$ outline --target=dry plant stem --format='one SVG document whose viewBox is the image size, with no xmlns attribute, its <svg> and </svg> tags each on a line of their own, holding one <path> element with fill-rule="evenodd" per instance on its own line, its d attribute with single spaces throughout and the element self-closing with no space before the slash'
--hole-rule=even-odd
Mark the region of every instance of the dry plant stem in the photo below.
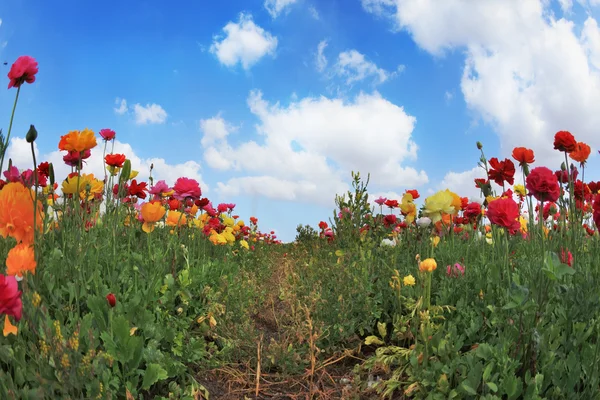
<svg viewBox="0 0 600 400">
<path fill-rule="evenodd" d="M 257 368 L 255 384 L 255 394 L 256 398 L 258 398 L 260 390 L 261 367 L 261 346 L 263 338 L 263 334 L 261 334 L 257 344 Z"/>
</svg>

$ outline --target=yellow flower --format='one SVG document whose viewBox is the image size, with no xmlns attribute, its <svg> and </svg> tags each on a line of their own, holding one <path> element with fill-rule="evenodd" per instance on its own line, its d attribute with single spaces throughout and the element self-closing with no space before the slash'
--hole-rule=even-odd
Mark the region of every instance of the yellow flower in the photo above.
<svg viewBox="0 0 600 400">
<path fill-rule="evenodd" d="M 221 214 L 221 217 L 224 225 L 228 227 L 233 227 L 235 223 L 235 221 L 233 218 L 229 217 L 225 214 Z"/>
<path fill-rule="evenodd" d="M 437 268 L 437 264 L 435 260 L 432 258 L 428 258 L 420 262 L 419 266 L 419 270 L 422 272 L 432 272 Z"/>
<path fill-rule="evenodd" d="M 408 275 L 403 278 L 403 282 L 404 286 L 414 286 L 416 283 L 416 281 L 413 275 L 411 274 L 409 275 Z"/>
<path fill-rule="evenodd" d="M 438 236 L 434 236 L 430 238 L 431 241 L 433 246 L 436 247 L 438 246 L 436 245 L 438 245 L 440 241 L 440 237 Z"/>
<path fill-rule="evenodd" d="M 414 220 L 416 216 L 416 206 L 413 201 L 414 201 L 413 197 L 411 193 L 406 193 L 402 198 L 400 206 L 402 212 L 405 216 L 406 223 L 411 224 Z"/>
<path fill-rule="evenodd" d="M 526 196 L 526 189 L 524 185 L 516 184 L 518 185 L 514 185 L 514 192 L 518 195 L 522 197 Z"/>
<path fill-rule="evenodd" d="M 248 250 L 249 250 L 249 246 L 247 241 L 246 240 L 242 240 L 238 243 L 240 243 L 240 246 Z"/>
<path fill-rule="evenodd" d="M 131 180 L 137 177 L 139 173 L 139 171 L 131 170 L 130 177 L 129 175 L 129 180 Z"/>
<path fill-rule="evenodd" d="M 231 244 L 235 242 L 235 237 L 232 232 L 233 232 L 233 229 L 231 227 L 227 227 L 221 234 L 229 244 Z"/>
<path fill-rule="evenodd" d="M 520 216 L 519 219 L 520 224 L 522 233 L 527 233 L 528 231 L 528 220 L 522 216 Z"/>
<path fill-rule="evenodd" d="M 66 178 L 62 184 L 62 190 L 64 194 L 72 194 L 79 193 L 80 200 L 91 200 L 98 195 L 102 195 L 104 188 L 104 183 L 101 181 L 95 178 L 93 174 L 81 174 L 80 176 L 76 175 Z"/>
<path fill-rule="evenodd" d="M 454 214 L 456 211 L 453 205 L 455 201 L 454 193 L 453 193 L 447 189 L 446 190 L 437 192 L 437 193 L 425 199 L 425 208 L 423 214 L 431 219 L 434 224 L 442 219 L 441 213 Z"/>
</svg>

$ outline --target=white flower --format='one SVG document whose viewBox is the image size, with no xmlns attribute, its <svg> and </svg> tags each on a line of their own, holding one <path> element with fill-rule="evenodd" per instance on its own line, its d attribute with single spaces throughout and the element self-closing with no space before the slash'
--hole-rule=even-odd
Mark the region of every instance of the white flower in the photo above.
<svg viewBox="0 0 600 400">
<path fill-rule="evenodd" d="M 426 217 L 420 217 L 416 222 L 416 224 L 420 227 L 426 227 L 430 225 L 432 221 L 431 220 L 430 218 Z"/>
<path fill-rule="evenodd" d="M 395 247 L 396 246 L 396 242 L 393 240 L 385 238 L 381 242 L 381 246 L 383 247 L 387 246 L 391 247 Z"/>
</svg>

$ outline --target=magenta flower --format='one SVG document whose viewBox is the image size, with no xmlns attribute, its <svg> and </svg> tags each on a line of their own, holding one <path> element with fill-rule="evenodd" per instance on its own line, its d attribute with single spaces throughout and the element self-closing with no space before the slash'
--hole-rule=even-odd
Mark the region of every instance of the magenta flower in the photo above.
<svg viewBox="0 0 600 400">
<path fill-rule="evenodd" d="M 10 182 L 21 182 L 21 175 L 18 169 L 18 168 L 13 165 L 8 170 L 4 171 L 4 175 L 7 181 Z"/>
<path fill-rule="evenodd" d="M 375 200 L 375 203 L 379 204 L 377 205 L 383 206 L 383 205 L 387 200 L 387 198 L 380 196 L 379 198 Z"/>
<path fill-rule="evenodd" d="M 116 138 L 116 133 L 114 130 L 108 129 L 101 129 L 99 132 L 100 136 L 106 141 L 110 141 Z"/>
<path fill-rule="evenodd" d="M 162 195 L 162 194 L 170 191 L 171 189 L 166 183 L 164 180 L 160 180 L 150 189 L 149 193 L 158 196 Z"/>
<path fill-rule="evenodd" d="M 182 177 L 177 179 L 173 188 L 175 192 L 173 197 L 179 200 L 185 200 L 186 198 L 199 199 L 201 195 L 201 189 L 198 182 L 193 179 Z"/>
</svg>

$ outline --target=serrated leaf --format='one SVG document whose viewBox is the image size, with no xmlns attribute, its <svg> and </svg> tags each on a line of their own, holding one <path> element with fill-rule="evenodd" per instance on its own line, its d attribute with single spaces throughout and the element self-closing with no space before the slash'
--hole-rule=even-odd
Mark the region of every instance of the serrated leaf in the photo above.
<svg viewBox="0 0 600 400">
<path fill-rule="evenodd" d="M 167 370 L 163 369 L 161 365 L 154 363 L 148 365 L 147 369 L 145 371 L 142 385 L 142 389 L 147 390 L 153 385 L 159 381 L 167 379 L 168 377 Z"/>
</svg>

